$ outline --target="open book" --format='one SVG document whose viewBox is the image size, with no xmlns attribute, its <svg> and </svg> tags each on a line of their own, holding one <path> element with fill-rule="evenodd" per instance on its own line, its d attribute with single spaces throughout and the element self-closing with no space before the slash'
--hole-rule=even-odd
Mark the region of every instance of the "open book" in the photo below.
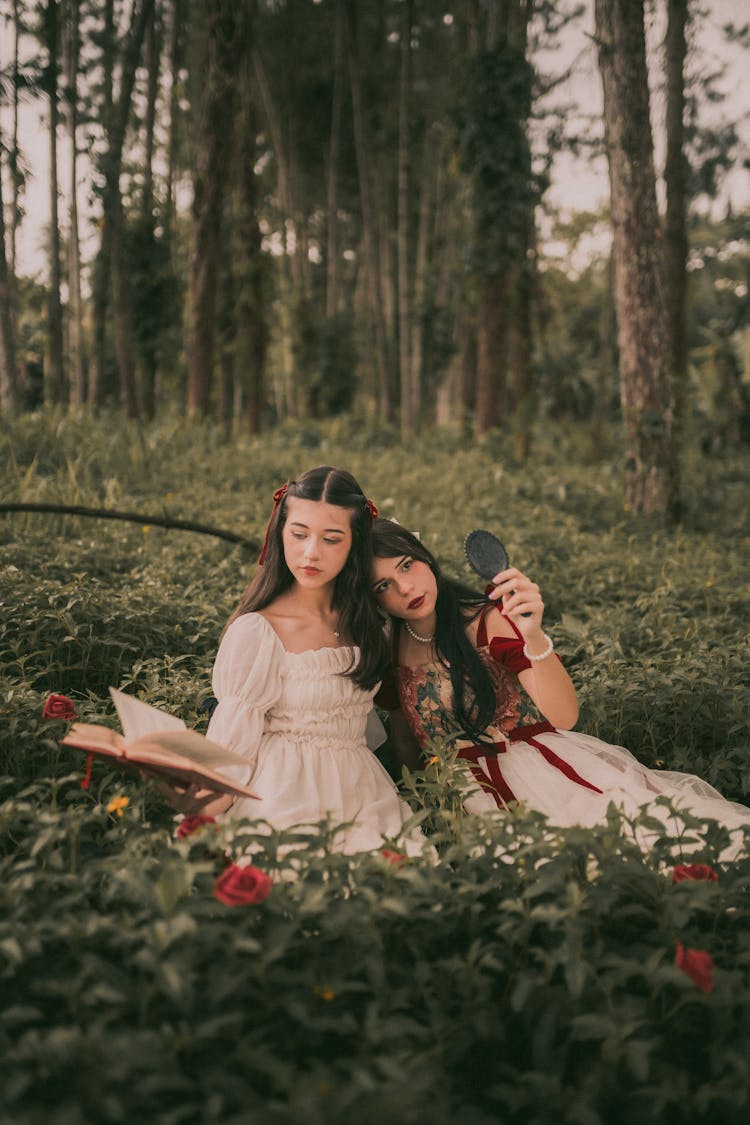
<svg viewBox="0 0 750 1125">
<path fill-rule="evenodd" d="M 199 784 L 202 788 L 258 799 L 250 789 L 217 772 L 222 766 L 247 768 L 248 763 L 244 758 L 209 740 L 197 732 L 188 729 L 182 720 L 116 689 L 109 687 L 123 730 L 123 735 L 103 725 L 75 723 L 61 744 L 80 749 L 91 755 L 106 759 L 123 768 L 162 776 L 179 785 Z"/>
</svg>

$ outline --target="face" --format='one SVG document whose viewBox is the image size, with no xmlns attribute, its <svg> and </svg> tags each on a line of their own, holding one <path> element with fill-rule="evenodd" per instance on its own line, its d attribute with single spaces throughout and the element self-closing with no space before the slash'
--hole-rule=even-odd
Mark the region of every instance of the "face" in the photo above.
<svg viewBox="0 0 750 1125">
<path fill-rule="evenodd" d="M 351 512 L 344 508 L 322 502 L 293 497 L 287 497 L 287 517 L 282 532 L 282 539 L 285 561 L 295 580 L 300 586 L 310 589 L 322 587 L 334 580 L 345 566 L 352 543 Z"/>
<path fill-rule="evenodd" d="M 434 573 L 426 563 L 409 555 L 397 557 L 374 559 L 374 582 L 373 589 L 380 607 L 392 616 L 414 622 L 428 618 L 434 614 L 437 596 L 437 584 Z"/>
</svg>

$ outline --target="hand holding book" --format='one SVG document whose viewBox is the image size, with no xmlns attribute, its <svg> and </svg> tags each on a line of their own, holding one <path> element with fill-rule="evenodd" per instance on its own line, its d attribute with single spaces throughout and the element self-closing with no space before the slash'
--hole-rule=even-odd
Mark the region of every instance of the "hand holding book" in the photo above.
<svg viewBox="0 0 750 1125">
<path fill-rule="evenodd" d="M 75 723 L 62 741 L 63 745 L 75 747 L 94 757 L 105 759 L 124 769 L 162 778 L 173 786 L 243 796 L 258 799 L 247 786 L 234 781 L 220 772 L 221 767 L 248 767 L 245 759 L 186 727 L 182 720 L 116 689 L 109 687 L 123 730 L 123 735 L 101 724 Z"/>
</svg>

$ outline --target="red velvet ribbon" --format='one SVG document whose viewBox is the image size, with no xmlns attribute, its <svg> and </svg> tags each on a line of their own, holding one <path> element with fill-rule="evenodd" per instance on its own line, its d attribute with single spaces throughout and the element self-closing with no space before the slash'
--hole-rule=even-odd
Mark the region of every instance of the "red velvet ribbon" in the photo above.
<svg viewBox="0 0 750 1125">
<path fill-rule="evenodd" d="M 503 776 L 498 760 L 499 755 L 507 752 L 509 743 L 525 741 L 538 750 L 549 764 L 563 773 L 570 780 L 601 795 L 602 790 L 583 778 L 566 762 L 553 751 L 537 740 L 534 736 L 542 733 L 555 733 L 555 729 L 550 723 L 543 722 L 518 728 L 508 733 L 508 742 L 502 741 L 487 745 L 478 745 L 459 749 L 458 757 L 470 762 L 471 772 L 484 791 L 489 793 L 500 808 L 517 799 Z M 478 763 L 480 757 L 485 759 L 486 773 Z"/>
<path fill-rule="evenodd" d="M 274 516 L 277 510 L 287 493 L 288 487 L 288 481 L 284 485 L 274 491 L 273 496 L 274 505 L 266 529 L 262 548 L 258 560 L 258 565 L 264 565 L 268 550 L 268 544 L 271 524 Z"/>
</svg>

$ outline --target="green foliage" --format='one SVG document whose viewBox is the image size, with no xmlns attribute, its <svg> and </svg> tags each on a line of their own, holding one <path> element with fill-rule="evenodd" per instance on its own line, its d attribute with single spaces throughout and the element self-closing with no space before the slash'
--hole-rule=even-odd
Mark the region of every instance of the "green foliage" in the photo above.
<svg viewBox="0 0 750 1125">
<path fill-rule="evenodd" d="M 524 55 L 507 42 L 497 49 L 481 52 L 467 60 L 463 92 L 457 100 L 456 121 L 458 148 L 463 166 L 471 178 L 476 241 L 474 248 L 477 269 L 484 276 L 505 269 L 508 258 L 526 247 L 528 213 L 539 194 L 532 175 L 530 150 L 526 127 L 531 105 L 532 70 Z"/>
<path fill-rule="evenodd" d="M 107 684 L 127 687 L 198 726 L 219 633 L 253 569 L 251 557 L 209 537 L 59 516 L 5 515 L 0 524 L 0 963 L 0 1117 L 11 1125 L 147 1122 L 371 1123 L 487 1125 L 491 1123 L 740 1123 L 748 1114 L 746 1061 L 750 1040 L 750 857 L 719 865 L 722 835 L 715 825 L 696 826 L 704 842 L 693 860 L 715 866 L 719 881 L 671 884 L 674 841 L 660 840 L 646 856 L 633 843 L 637 824 L 612 818 L 598 829 L 553 831 L 532 811 L 488 818 L 462 816 L 446 751 L 403 786 L 439 855 L 394 862 L 383 854 L 346 857 L 334 851 L 335 826 L 285 838 L 251 824 L 175 841 L 171 814 L 152 790 L 98 764 L 89 790 L 81 789 L 82 754 L 58 746 L 66 724 L 40 718 L 48 691 L 70 694 L 82 720 L 111 722 Z M 728 795 L 750 802 L 748 653 L 746 455 L 686 464 L 687 519 L 679 532 L 633 523 L 622 507 L 617 455 L 580 469 L 582 434 L 557 428 L 554 442 L 540 429 L 532 463 L 517 468 L 500 433 L 470 446 L 457 434 L 426 435 L 403 448 L 394 430 L 370 428 L 350 415 L 225 444 L 213 428 L 173 417 L 141 430 L 115 418 L 75 420 L 53 413 L 27 417 L 0 435 L 0 454 L 9 466 L 1 499 L 61 500 L 175 514 L 261 538 L 275 486 L 303 469 L 326 462 L 349 467 L 383 511 L 417 530 L 452 572 L 469 579 L 461 544 L 472 526 L 498 532 L 514 562 L 541 582 L 549 629 L 580 690 L 582 730 L 625 745 L 648 764 L 700 773 Z M 236 859 L 248 851 L 275 884 L 261 905 L 226 908 L 211 893 L 225 853 Z M 713 956 L 715 989 L 703 994 L 674 964 L 676 941 Z M 121 817 L 107 807 L 118 796 L 130 797 Z"/>
</svg>

